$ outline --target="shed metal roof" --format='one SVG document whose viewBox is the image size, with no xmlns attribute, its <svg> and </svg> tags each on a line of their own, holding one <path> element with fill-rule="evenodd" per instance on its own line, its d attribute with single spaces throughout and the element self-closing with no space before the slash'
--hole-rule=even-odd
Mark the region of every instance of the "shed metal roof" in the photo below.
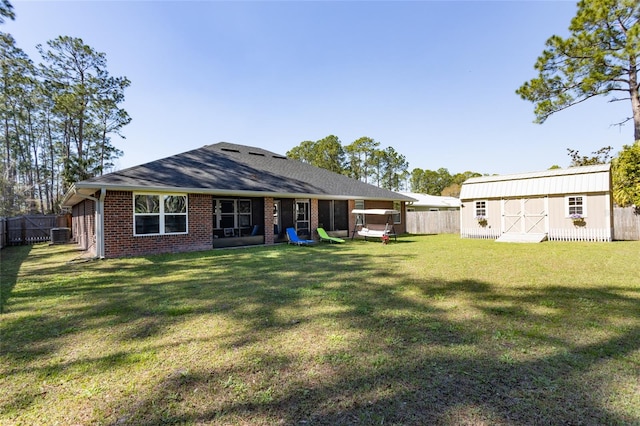
<svg viewBox="0 0 640 426">
<path fill-rule="evenodd" d="M 461 200 L 488 198 L 502 198 L 545 195 L 575 194 L 601 192 L 610 192 L 610 164 L 586 166 L 563 169 L 553 169 L 544 171 L 518 174 L 476 177 L 469 179 L 463 183 L 460 196 Z"/>
</svg>

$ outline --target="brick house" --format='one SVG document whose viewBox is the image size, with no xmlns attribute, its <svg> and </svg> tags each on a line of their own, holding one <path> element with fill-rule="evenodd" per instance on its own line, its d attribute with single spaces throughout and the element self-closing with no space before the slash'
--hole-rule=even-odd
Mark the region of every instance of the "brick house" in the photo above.
<svg viewBox="0 0 640 426">
<path fill-rule="evenodd" d="M 391 208 L 401 211 L 394 225 L 398 233 L 405 233 L 405 203 L 414 200 L 409 197 L 258 148 L 222 142 L 76 183 L 65 196 L 62 206 L 72 212 L 72 238 L 83 249 L 97 257 L 117 257 L 204 250 L 220 247 L 271 244 L 286 240 L 285 229 L 293 226 L 300 235 L 314 238 L 318 226 L 337 236 L 347 236 L 355 223 L 355 216 L 349 213 L 355 208 Z"/>
</svg>

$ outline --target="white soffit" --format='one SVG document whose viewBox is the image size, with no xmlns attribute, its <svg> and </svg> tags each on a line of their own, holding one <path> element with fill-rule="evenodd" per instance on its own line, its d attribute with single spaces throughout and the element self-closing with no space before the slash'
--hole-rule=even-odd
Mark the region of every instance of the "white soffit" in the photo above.
<svg viewBox="0 0 640 426">
<path fill-rule="evenodd" d="M 545 195 L 574 194 L 601 192 L 610 192 L 610 179 L 609 175 L 610 165 L 602 165 L 578 167 L 566 169 L 557 169 L 540 172 L 498 176 L 489 176 L 469 179 L 462 186 L 460 199 L 469 199 L 513 197 Z"/>
</svg>

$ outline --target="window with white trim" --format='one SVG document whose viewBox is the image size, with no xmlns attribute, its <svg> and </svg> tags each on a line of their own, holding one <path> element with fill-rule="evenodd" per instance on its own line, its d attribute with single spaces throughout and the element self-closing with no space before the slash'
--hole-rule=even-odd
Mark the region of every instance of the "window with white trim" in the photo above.
<svg viewBox="0 0 640 426">
<path fill-rule="evenodd" d="M 586 195 L 571 195 L 571 196 L 565 196 L 566 214 L 567 217 L 586 217 Z"/>
<path fill-rule="evenodd" d="M 188 199 L 187 195 L 181 194 L 157 194 L 133 193 L 134 207 L 134 235 L 153 235 L 176 234 L 186 234 L 188 230 L 188 219 L 187 215 L 188 209 Z"/>
<path fill-rule="evenodd" d="M 479 201 L 475 201 L 474 208 L 474 217 L 477 219 L 486 219 L 488 216 L 487 200 L 480 200 Z"/>
</svg>

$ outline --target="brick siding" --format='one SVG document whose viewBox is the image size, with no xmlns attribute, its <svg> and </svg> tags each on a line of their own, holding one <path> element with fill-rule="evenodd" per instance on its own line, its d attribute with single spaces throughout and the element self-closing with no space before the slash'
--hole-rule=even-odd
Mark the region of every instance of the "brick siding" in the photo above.
<svg viewBox="0 0 640 426">
<path fill-rule="evenodd" d="M 311 199 L 310 206 L 310 229 L 309 231 L 313 238 L 318 238 L 316 229 L 317 230 L 319 223 L 319 204 L 318 199 Z"/>
<path fill-rule="evenodd" d="M 133 221 L 133 197 L 132 192 L 122 191 L 108 191 L 105 200 L 104 222 L 105 258 L 129 256 L 207 250 L 213 248 L 213 225 L 212 196 L 203 194 L 188 194 L 188 234 L 168 235 L 134 236 Z"/>
<path fill-rule="evenodd" d="M 274 199 L 270 197 L 266 197 L 264 200 L 264 241 L 265 245 L 269 245 L 274 244 L 275 240 L 274 231 Z"/>
</svg>

